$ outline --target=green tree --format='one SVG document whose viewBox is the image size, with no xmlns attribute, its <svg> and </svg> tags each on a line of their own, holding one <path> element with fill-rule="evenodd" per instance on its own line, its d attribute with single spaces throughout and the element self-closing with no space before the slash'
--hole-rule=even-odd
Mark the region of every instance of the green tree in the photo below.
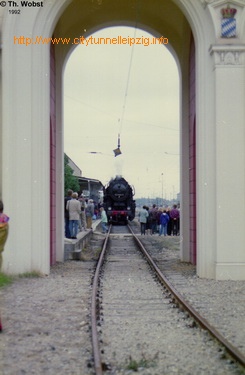
<svg viewBox="0 0 245 375">
<path fill-rule="evenodd" d="M 74 191 L 75 192 L 79 192 L 80 190 L 80 186 L 77 177 L 73 175 L 74 172 L 72 168 L 68 165 L 69 159 L 67 155 L 65 153 L 64 158 L 64 195 L 66 196 L 68 188 Z"/>
</svg>

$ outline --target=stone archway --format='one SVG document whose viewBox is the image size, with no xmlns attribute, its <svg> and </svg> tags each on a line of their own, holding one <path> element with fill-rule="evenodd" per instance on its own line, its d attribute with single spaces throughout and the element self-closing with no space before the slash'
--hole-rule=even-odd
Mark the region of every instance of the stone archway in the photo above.
<svg viewBox="0 0 245 375">
<path fill-rule="evenodd" d="M 57 23 L 53 33 L 53 37 L 60 38 L 69 38 L 72 40 L 81 36 L 87 37 L 103 27 L 124 25 L 136 27 L 137 26 L 149 32 L 154 36 L 158 37 L 162 35 L 167 35 L 170 42 L 168 46 L 174 56 L 180 72 L 182 92 L 181 114 L 181 124 L 183 137 L 182 148 L 182 152 L 185 156 L 182 162 L 182 183 L 181 190 L 185 198 L 181 204 L 182 212 L 185 212 L 185 220 L 181 220 L 182 224 L 181 230 L 184 240 L 182 244 L 182 260 L 196 262 L 196 242 L 192 241 L 192 250 L 190 253 L 190 234 L 196 231 L 195 217 L 191 216 L 190 210 L 195 206 L 192 198 L 192 207 L 190 201 L 189 170 L 190 157 L 189 159 L 189 121 L 188 117 L 189 109 L 189 95 L 192 95 L 192 115 L 195 116 L 195 85 L 189 85 L 191 40 L 193 46 L 194 44 L 191 28 L 186 18 L 183 13 L 174 2 L 169 1 L 168 3 L 159 1 L 154 7 L 147 1 L 126 1 L 117 2 L 116 7 L 112 1 L 94 1 L 86 3 L 86 7 L 82 7 L 81 3 L 77 1 L 73 1 L 65 10 Z M 56 65 L 56 74 L 58 85 L 62 80 L 64 65 L 75 46 L 71 44 L 67 45 L 59 45 L 55 46 Z M 60 91 L 56 97 L 58 106 L 62 104 L 62 97 Z M 192 53 L 192 58 L 191 63 L 195 65 L 195 53 Z M 195 189 L 192 189 L 192 197 L 196 198 L 193 194 Z M 59 128 L 56 133 L 60 133 Z"/>
<path fill-rule="evenodd" d="M 23 45 L 18 38 L 33 36 L 52 37 L 79 37 L 82 29 L 88 35 L 103 27 L 113 25 L 135 25 L 136 18 L 139 26 L 155 35 L 167 35 L 180 72 L 181 82 L 181 138 L 182 246 L 181 255 L 183 261 L 195 260 L 195 252 L 190 253 L 190 229 L 194 219 L 197 265 L 197 272 L 200 277 L 223 279 L 245 279 L 244 233 L 245 217 L 244 195 L 245 181 L 240 171 L 244 169 L 245 158 L 244 131 L 245 115 L 244 111 L 245 47 L 244 18 L 245 6 L 242 0 L 230 0 L 237 9 L 237 36 L 233 39 L 225 40 L 220 38 L 220 9 L 228 3 L 224 0 L 175 0 L 150 2 L 146 0 L 82 0 L 50 0 L 44 7 L 33 9 L 28 14 L 23 12 L 16 18 L 8 17 L 8 9 L 1 8 L 2 54 L 2 106 L 3 110 L 0 135 L 1 139 L 1 193 L 11 220 L 13 235 L 9 237 L 4 256 L 4 270 L 10 274 L 37 270 L 43 273 L 50 273 L 50 247 L 52 243 L 52 261 L 63 261 L 63 136 L 62 113 L 62 77 L 64 64 L 72 50 L 72 45 L 55 45 L 53 52 L 53 76 L 50 67 L 50 44 L 39 44 Z M 195 83 L 190 84 L 191 33 L 195 42 Z M 195 167 L 195 196 L 192 214 L 189 174 L 191 162 Z M 240 207 L 236 212 L 236 230 L 231 232 L 229 222 L 224 220 L 228 212 L 234 212 L 234 207 Z M 191 113 L 190 108 L 193 97 L 191 87 L 195 87 L 196 109 Z M 190 159 L 190 139 L 194 140 L 194 157 Z M 50 102 L 50 83 L 54 86 L 55 97 Z M 230 198 L 234 180 L 237 185 L 237 193 Z M 236 145 L 236 154 L 229 145 Z M 190 123 L 193 128 L 190 135 Z M 230 108 L 237 109 L 231 113 Z"/>
</svg>

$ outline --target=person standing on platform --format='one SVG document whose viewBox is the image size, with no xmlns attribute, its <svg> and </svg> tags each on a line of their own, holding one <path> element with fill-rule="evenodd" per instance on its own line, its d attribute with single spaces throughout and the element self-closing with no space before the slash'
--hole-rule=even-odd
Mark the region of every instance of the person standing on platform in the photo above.
<svg viewBox="0 0 245 375">
<path fill-rule="evenodd" d="M 78 198 L 78 194 L 76 192 L 72 194 L 72 199 L 70 200 L 68 200 L 67 205 L 66 207 L 69 213 L 69 224 L 70 234 L 72 239 L 77 239 L 78 228 L 80 216 L 81 209 L 80 202 L 76 199 Z"/>
<path fill-rule="evenodd" d="M 93 201 L 94 200 L 90 199 L 89 198 L 87 206 L 85 210 L 87 226 L 87 229 L 92 229 L 92 220 L 94 213 L 94 206 Z"/>
<path fill-rule="evenodd" d="M 85 214 L 86 204 L 84 196 L 83 197 L 82 193 L 79 199 L 81 206 L 81 212 L 80 216 L 81 224 L 82 228 L 86 231 L 87 229 L 86 218 Z"/>
<path fill-rule="evenodd" d="M 68 188 L 67 195 L 64 200 L 64 210 L 65 228 L 65 237 L 67 238 L 71 238 L 69 226 L 69 212 L 66 207 L 67 207 L 67 202 L 71 199 L 73 192 L 70 188 L 69 190 Z"/>
</svg>

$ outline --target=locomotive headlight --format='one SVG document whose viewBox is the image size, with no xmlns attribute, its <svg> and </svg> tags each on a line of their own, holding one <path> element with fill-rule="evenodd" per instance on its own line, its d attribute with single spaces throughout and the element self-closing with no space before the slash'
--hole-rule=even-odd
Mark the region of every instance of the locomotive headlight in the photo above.
<svg viewBox="0 0 245 375">
<path fill-rule="evenodd" d="M 107 209 L 111 211 L 113 209 L 111 207 L 107 207 L 109 208 Z"/>
<path fill-rule="evenodd" d="M 129 206 L 128 205 L 127 210 L 130 210 L 132 208 Z"/>
</svg>

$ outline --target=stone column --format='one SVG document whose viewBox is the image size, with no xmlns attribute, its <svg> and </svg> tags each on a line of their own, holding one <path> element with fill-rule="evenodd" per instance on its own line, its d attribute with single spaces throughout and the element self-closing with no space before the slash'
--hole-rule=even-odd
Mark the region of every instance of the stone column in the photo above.
<svg viewBox="0 0 245 375">
<path fill-rule="evenodd" d="M 215 126 L 216 177 L 216 228 L 214 228 L 216 235 L 216 279 L 245 279 L 245 254 L 244 250 L 245 236 L 245 150 L 245 45 L 231 45 L 213 45 L 210 49 L 210 53 L 214 58 L 215 102 Z"/>
</svg>

